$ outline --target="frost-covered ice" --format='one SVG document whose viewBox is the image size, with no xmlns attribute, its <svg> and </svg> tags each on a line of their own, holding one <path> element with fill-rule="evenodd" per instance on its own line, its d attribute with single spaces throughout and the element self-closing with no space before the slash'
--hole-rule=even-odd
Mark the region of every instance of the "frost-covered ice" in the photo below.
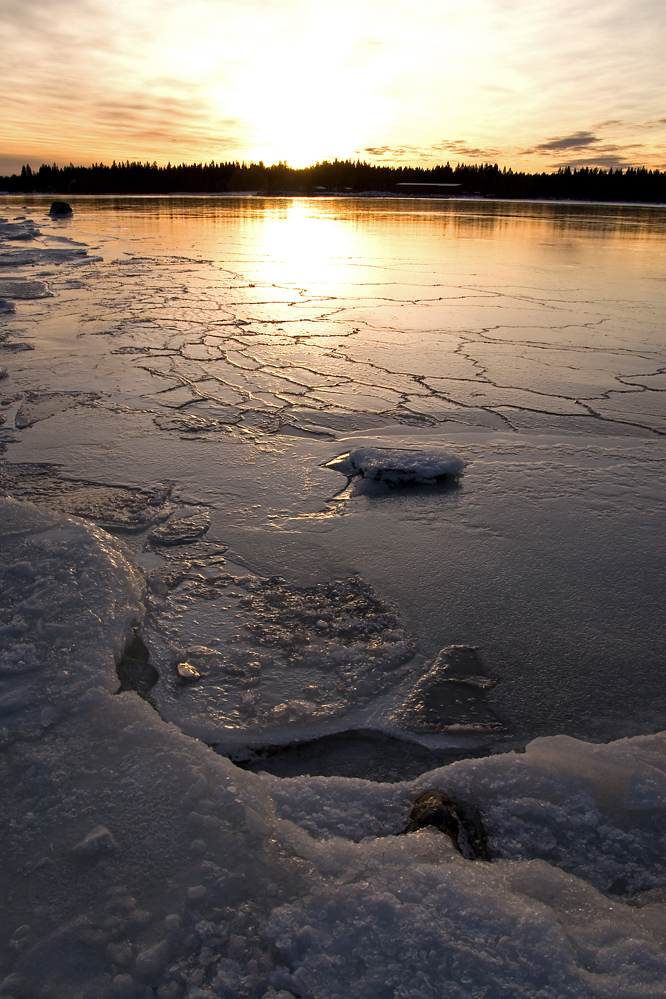
<svg viewBox="0 0 666 999">
<path fill-rule="evenodd" d="M 3 736 L 11 739 L 18 733 L 36 733 L 76 709 L 78 699 L 94 684 L 113 692 L 117 687 L 115 660 L 144 613 L 140 600 L 143 580 L 103 533 L 78 521 L 11 500 L 0 500 L 2 545 L 0 570 L 2 657 L 0 661 L 0 724 Z"/>
<path fill-rule="evenodd" d="M 76 199 L 73 219 L 48 219 L 49 198 L 0 219 L 3 492 L 0 514 L 0 815 L 3 849 L 0 859 L 0 994 L 15 999 L 436 999 L 648 999 L 661 994 L 664 972 L 664 823 L 666 772 L 659 645 L 661 488 L 664 370 L 655 278 L 663 265 L 663 212 L 647 209 L 442 203 L 413 219 L 409 203 L 275 203 L 252 200 L 124 203 Z M 352 757 L 366 739 L 433 756 L 419 777 L 390 783 L 353 777 L 279 776 L 239 769 L 222 752 L 260 767 L 273 746 L 346 744 Z M 435 789 L 481 814 L 492 862 L 468 861 L 433 827 L 403 836 L 415 799 Z M 557 250 L 562 224 L 577 255 L 576 287 Z M 434 769 L 446 751 L 474 756 Z M 341 494 L 339 471 L 354 481 Z"/>
<path fill-rule="evenodd" d="M 431 484 L 445 478 L 453 479 L 460 475 L 464 467 L 464 461 L 457 457 L 434 452 L 411 452 L 404 450 L 377 449 L 364 447 L 359 448 L 328 463 L 328 467 L 334 468 L 346 475 L 351 476 L 359 475 L 365 478 L 384 482 L 396 485 L 410 483 Z"/>
</svg>

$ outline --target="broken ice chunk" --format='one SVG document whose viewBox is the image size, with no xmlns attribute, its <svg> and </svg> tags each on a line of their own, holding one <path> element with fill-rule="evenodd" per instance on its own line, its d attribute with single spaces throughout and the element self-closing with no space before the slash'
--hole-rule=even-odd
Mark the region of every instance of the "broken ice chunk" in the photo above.
<svg viewBox="0 0 666 999">
<path fill-rule="evenodd" d="M 26 240 L 33 239 L 42 234 L 33 221 L 20 216 L 13 223 L 6 220 L 0 221 L 0 239 L 7 240 Z"/>
<path fill-rule="evenodd" d="M 73 848 L 73 852 L 77 855 L 83 857 L 93 857 L 114 852 L 117 848 L 117 844 L 111 832 L 105 826 L 99 825 L 94 828 Z"/>
<path fill-rule="evenodd" d="M 210 524 L 210 518 L 207 511 L 201 511 L 190 516 L 173 519 L 155 528 L 149 535 L 150 540 L 154 543 L 166 546 L 173 546 L 187 544 L 195 540 L 207 532 Z"/>
<path fill-rule="evenodd" d="M 187 662 L 179 662 L 176 667 L 176 671 L 180 679 L 188 683 L 193 682 L 200 678 L 201 674 L 190 664 Z"/>
<path fill-rule="evenodd" d="M 360 475 L 365 478 L 396 485 L 413 483 L 422 484 L 432 484 L 447 478 L 457 478 L 462 472 L 465 464 L 462 459 L 437 451 L 390 450 L 361 447 L 327 462 L 326 467 L 333 468 L 348 476 Z"/>
<path fill-rule="evenodd" d="M 440 651 L 427 673 L 418 680 L 397 714 L 397 721 L 410 731 L 440 732 L 454 728 L 500 732 L 504 731 L 504 726 L 485 702 L 484 691 L 497 681 L 485 674 L 476 649 L 464 646 L 450 646 Z"/>
<path fill-rule="evenodd" d="M 35 299 L 51 297 L 51 293 L 45 283 L 41 281 L 20 279 L 8 280 L 2 279 L 0 282 L 0 295 L 5 298 L 14 299 Z"/>
</svg>

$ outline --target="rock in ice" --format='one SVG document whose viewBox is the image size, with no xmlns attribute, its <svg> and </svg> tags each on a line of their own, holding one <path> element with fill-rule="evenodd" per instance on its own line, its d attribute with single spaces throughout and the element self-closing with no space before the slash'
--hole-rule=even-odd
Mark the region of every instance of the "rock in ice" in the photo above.
<svg viewBox="0 0 666 999">
<path fill-rule="evenodd" d="M 65 216 L 73 214 L 72 208 L 67 202 L 56 200 L 51 205 L 49 213 L 52 216 Z"/>
</svg>

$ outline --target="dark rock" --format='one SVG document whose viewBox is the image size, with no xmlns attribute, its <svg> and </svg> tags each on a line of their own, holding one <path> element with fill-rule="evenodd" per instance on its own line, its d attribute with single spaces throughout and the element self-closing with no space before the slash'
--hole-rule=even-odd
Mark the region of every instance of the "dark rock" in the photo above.
<svg viewBox="0 0 666 999">
<path fill-rule="evenodd" d="M 472 805 L 461 806 L 440 791 L 434 790 L 423 793 L 415 801 L 410 818 L 410 822 L 404 832 L 406 834 L 431 826 L 448 835 L 456 849 L 467 859 L 490 861 L 486 838 L 478 809 Z"/>
<path fill-rule="evenodd" d="M 51 206 L 49 214 L 53 216 L 64 216 L 73 214 L 71 206 L 67 202 L 61 201 L 54 201 Z"/>
</svg>

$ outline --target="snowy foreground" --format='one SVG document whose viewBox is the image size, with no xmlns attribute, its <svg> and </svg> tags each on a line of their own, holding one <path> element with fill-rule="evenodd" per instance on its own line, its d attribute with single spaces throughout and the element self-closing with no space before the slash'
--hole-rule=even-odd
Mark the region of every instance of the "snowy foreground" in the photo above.
<svg viewBox="0 0 666 999">
<path fill-rule="evenodd" d="M 408 783 L 388 784 L 341 778 L 275 778 L 247 773 L 168 723 L 132 692 L 117 695 L 115 663 L 141 615 L 142 580 L 104 533 L 72 519 L 9 500 L 3 502 L 3 631 L 3 735 L 2 798 L 6 824 L 2 873 L 12 970 L 2 984 L 2 995 L 17 996 L 160 996 L 333 996 L 637 997 L 662 995 L 664 896 L 653 890 L 663 874 L 664 737 L 648 735 L 596 747 L 562 736 L 534 740 L 523 753 L 455 763 Z M 445 835 L 429 828 L 400 838 L 417 793 L 434 787 L 479 806 L 487 827 L 493 864 L 462 859 Z"/>
<path fill-rule="evenodd" d="M 359 208 L 358 231 L 372 234 L 353 266 L 349 231 L 321 216 L 326 254 L 304 252 L 311 221 L 297 217 L 292 260 L 280 241 L 289 221 L 248 205 L 235 208 L 224 247 L 224 215 L 175 233 L 161 207 L 126 215 L 82 203 L 70 222 L 52 222 L 38 205 L 0 223 L 0 375 L 3 464 L 0 504 L 0 891 L 0 997 L 19 999 L 645 999 L 662 995 L 666 963 L 663 829 L 666 787 L 659 639 L 661 560 L 655 540 L 664 508 L 660 489 L 663 372 L 649 273 L 648 230 L 632 246 L 642 265 L 609 299 L 596 260 L 612 249 L 580 239 L 576 279 L 516 266 L 491 289 L 482 256 L 493 240 L 464 239 L 439 272 L 415 235 L 396 261 Z M 431 827 L 404 834 L 416 798 L 435 789 L 482 816 L 491 862 L 465 859 L 445 834 Z M 189 238 L 212 258 L 187 257 Z M 525 257 L 546 252 L 540 235 Z M 343 262 L 331 279 L 333 250 Z"/>
</svg>

